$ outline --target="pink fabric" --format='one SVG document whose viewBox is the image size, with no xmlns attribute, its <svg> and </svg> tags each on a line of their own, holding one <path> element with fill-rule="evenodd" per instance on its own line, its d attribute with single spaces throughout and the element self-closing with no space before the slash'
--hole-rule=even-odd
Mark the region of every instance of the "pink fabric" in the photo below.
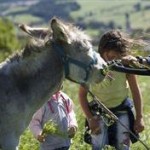
<svg viewBox="0 0 150 150">
<path fill-rule="evenodd" d="M 58 92 L 53 95 L 51 99 L 56 100 L 58 100 L 59 94 L 60 96 L 60 91 Z"/>
<path fill-rule="evenodd" d="M 31 121 L 29 125 L 29 127 L 35 138 L 39 137 L 37 136 L 40 135 L 42 132 L 42 128 L 41 124 L 42 120 L 42 116 L 44 108 L 44 106 L 40 108 L 33 116 Z"/>
<path fill-rule="evenodd" d="M 51 104 L 53 100 L 56 101 L 54 100 L 59 100 L 60 102 L 63 101 L 64 107 L 66 109 L 66 113 L 68 120 L 69 127 L 73 126 L 78 127 L 75 114 L 73 108 L 73 104 L 72 100 L 64 93 L 62 92 L 58 92 L 54 95 L 53 95 L 51 99 L 44 105 L 38 110 L 37 111 L 33 116 L 31 121 L 29 125 L 29 127 L 35 138 L 36 136 L 36 139 L 38 135 L 41 134 L 42 130 L 42 126 L 41 123 L 44 118 L 43 119 L 43 114 L 46 113 L 50 113 L 54 115 L 56 114 L 54 113 L 57 113 L 55 108 L 53 108 Z M 50 109 L 45 109 L 48 107 Z M 46 111 L 45 113 L 45 110 L 48 110 L 48 112 Z"/>
</svg>

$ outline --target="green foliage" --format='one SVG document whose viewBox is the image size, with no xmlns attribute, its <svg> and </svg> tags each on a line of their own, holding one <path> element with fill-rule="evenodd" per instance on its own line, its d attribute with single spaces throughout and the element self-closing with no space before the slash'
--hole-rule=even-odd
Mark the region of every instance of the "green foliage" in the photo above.
<svg viewBox="0 0 150 150">
<path fill-rule="evenodd" d="M 31 5 L 18 5 L 14 0 L 13 2 L 9 0 L 7 4 L 5 5 L 1 5 L 5 2 L 0 2 L 0 13 L 2 13 L 8 18 L 13 21 L 18 23 L 35 24 L 40 25 L 42 24 L 47 25 L 48 20 L 52 18 L 51 17 L 55 16 L 59 16 L 61 18 L 69 19 L 69 20 L 79 24 L 80 23 L 83 28 L 88 29 L 88 33 L 90 28 L 93 28 L 90 31 L 92 35 L 99 35 L 99 34 L 98 30 L 109 29 L 112 27 L 119 28 L 123 30 L 126 30 L 126 25 L 127 23 L 126 16 L 127 12 L 129 16 L 129 20 L 133 29 L 142 29 L 143 32 L 148 33 L 144 31 L 145 28 L 145 30 L 149 28 L 150 20 L 150 4 L 148 0 L 147 1 L 141 0 L 132 0 L 128 1 L 110 0 L 92 0 L 94 1 L 86 0 L 72 0 L 70 1 L 66 0 L 60 1 L 62 0 L 53 1 L 51 0 L 50 4 L 48 0 L 44 2 L 40 1 L 36 4 L 31 2 Z M 24 4 L 26 4 L 26 1 L 24 1 Z M 93 23 L 94 27 L 91 26 Z M 13 7 L 10 6 L 13 5 Z M 95 30 L 94 32 L 92 31 Z"/>
<path fill-rule="evenodd" d="M 60 131 L 59 126 L 56 124 L 51 120 L 49 120 L 46 124 L 45 122 L 43 129 L 42 134 L 46 136 L 49 134 L 53 135 L 57 135 L 61 137 L 66 138 L 68 137 L 68 134 L 65 132 Z"/>
<path fill-rule="evenodd" d="M 65 81 L 64 86 L 64 90 L 73 100 L 75 104 L 75 113 L 76 111 L 78 126 L 79 124 L 78 130 L 75 136 L 72 140 L 72 144 L 70 150 L 91 150 L 91 146 L 87 144 L 83 141 L 84 125 L 85 118 L 84 118 L 83 114 L 79 105 L 78 98 L 78 85 L 70 82 L 71 81 Z M 150 122 L 149 118 L 150 118 L 149 112 L 150 108 L 149 94 L 150 86 L 150 82 L 149 77 L 140 77 L 138 78 L 139 82 L 139 85 L 141 89 L 143 95 L 144 105 L 144 113 L 145 129 L 140 135 L 141 140 L 145 142 L 149 147 L 150 143 Z M 21 135 L 20 145 L 20 149 L 18 150 L 32 150 L 30 149 L 38 150 L 38 142 L 37 142 L 29 131 L 28 128 L 22 136 Z M 134 144 L 131 147 L 132 150 L 146 150 L 140 142 L 138 142 Z M 109 146 L 106 146 L 105 150 L 113 150 L 115 149 Z M 53 132 L 56 130 L 52 128 L 54 127 L 49 127 L 52 129 L 50 129 L 51 131 L 54 130 Z"/>
<path fill-rule="evenodd" d="M 31 150 L 31 149 L 35 150 L 39 150 L 39 142 L 34 138 L 29 129 L 27 129 L 21 137 L 20 139 L 19 150 Z M 61 136 L 61 137 L 65 138 L 68 137 L 68 134 L 61 131 L 60 131 L 59 127 L 52 121 L 50 120 L 46 123 L 45 123 L 43 128 L 42 135 L 43 135 L 47 136 L 48 134 Z"/>
<path fill-rule="evenodd" d="M 23 135 L 22 135 L 20 139 L 19 150 L 39 150 L 39 143 L 33 136 L 29 130 L 30 129 L 26 129 L 26 130 Z"/>
<path fill-rule="evenodd" d="M 17 37 L 16 38 L 14 27 L 12 23 L 6 19 L 4 19 L 0 18 L 0 60 L 6 59 L 5 58 L 9 55 L 15 50 L 19 47 L 19 43 Z"/>
</svg>

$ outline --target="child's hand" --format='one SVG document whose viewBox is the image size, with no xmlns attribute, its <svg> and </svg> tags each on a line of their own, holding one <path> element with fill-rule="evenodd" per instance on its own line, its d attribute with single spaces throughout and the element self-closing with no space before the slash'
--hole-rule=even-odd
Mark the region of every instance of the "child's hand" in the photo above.
<svg viewBox="0 0 150 150">
<path fill-rule="evenodd" d="M 69 138 L 73 138 L 74 137 L 77 130 L 77 127 L 73 126 L 69 128 L 68 131 L 68 136 Z"/>
<path fill-rule="evenodd" d="M 142 132 L 144 129 L 144 123 L 143 118 L 139 119 L 136 119 L 134 125 L 134 130 L 138 133 Z"/>
<path fill-rule="evenodd" d="M 41 134 L 42 135 L 38 135 L 37 140 L 42 143 L 43 142 L 45 141 L 45 135 Z"/>
<path fill-rule="evenodd" d="M 121 58 L 123 64 L 126 65 L 133 65 L 136 61 L 137 63 L 137 58 L 131 55 L 128 55 Z"/>
<path fill-rule="evenodd" d="M 93 116 L 92 118 L 88 119 L 89 126 L 91 130 L 91 133 L 97 135 L 101 133 L 100 122 L 100 118 L 97 116 Z"/>
</svg>

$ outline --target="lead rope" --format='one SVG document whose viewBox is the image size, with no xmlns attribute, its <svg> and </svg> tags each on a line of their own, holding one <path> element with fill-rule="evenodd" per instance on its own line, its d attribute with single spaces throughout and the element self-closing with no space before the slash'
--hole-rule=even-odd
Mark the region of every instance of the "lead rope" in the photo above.
<svg viewBox="0 0 150 150">
<path fill-rule="evenodd" d="M 108 109 L 103 103 L 99 101 L 97 97 L 89 90 L 88 91 L 88 92 L 99 105 L 101 107 L 102 111 L 106 112 L 105 113 L 109 115 L 112 120 L 119 123 L 131 134 L 132 134 L 133 137 L 137 140 L 148 150 L 150 150 L 150 148 L 139 138 L 127 127 L 119 120 L 117 116 Z"/>
</svg>

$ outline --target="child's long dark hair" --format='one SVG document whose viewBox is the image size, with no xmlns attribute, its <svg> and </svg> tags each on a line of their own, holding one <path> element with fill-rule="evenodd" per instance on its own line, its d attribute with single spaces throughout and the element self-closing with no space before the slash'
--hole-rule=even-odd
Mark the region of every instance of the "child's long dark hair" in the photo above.
<svg viewBox="0 0 150 150">
<path fill-rule="evenodd" d="M 105 51 L 107 51 L 112 50 L 118 52 L 122 55 L 124 55 L 129 54 L 129 53 L 131 49 L 134 45 L 138 45 L 142 46 L 142 44 L 140 40 L 135 40 L 131 38 L 126 34 L 118 30 L 111 30 L 103 34 L 101 38 L 99 44 L 98 51 L 102 56 Z"/>
</svg>

